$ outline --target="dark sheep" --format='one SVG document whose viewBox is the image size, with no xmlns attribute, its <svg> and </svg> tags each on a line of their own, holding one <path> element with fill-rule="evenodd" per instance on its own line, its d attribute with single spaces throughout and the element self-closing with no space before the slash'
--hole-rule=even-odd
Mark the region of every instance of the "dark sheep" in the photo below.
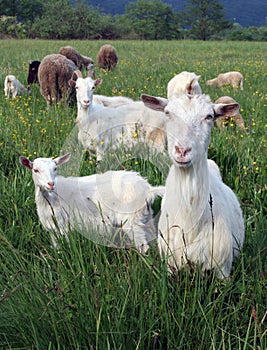
<svg viewBox="0 0 267 350">
<path fill-rule="evenodd" d="M 118 60 L 118 56 L 116 51 L 114 47 L 112 45 L 106 44 L 104 45 L 102 45 L 98 53 L 97 57 L 97 61 L 99 68 L 105 69 L 109 71 L 114 68 L 117 64 Z"/>
<path fill-rule="evenodd" d="M 41 62 L 36 60 L 34 61 L 30 61 L 29 63 L 28 76 L 27 80 L 28 84 L 28 88 L 30 88 L 30 85 L 34 83 L 38 83 L 38 69 Z"/>
<path fill-rule="evenodd" d="M 68 59 L 64 56 L 60 54 L 51 54 L 44 57 L 41 62 L 38 71 L 38 78 L 40 85 L 40 91 L 42 95 L 46 99 L 48 106 L 55 102 L 57 102 L 63 98 L 68 101 L 75 97 L 74 91 L 75 92 L 74 88 L 69 85 L 69 81 L 72 77 L 74 71 L 78 70 L 77 66 L 72 61 Z"/>
<path fill-rule="evenodd" d="M 66 47 L 61 47 L 59 51 L 59 54 L 63 55 L 74 62 L 74 63 L 80 70 L 85 69 L 89 70 L 94 63 L 93 59 L 89 57 L 81 55 L 80 53 L 71 46 L 64 46 Z"/>
</svg>

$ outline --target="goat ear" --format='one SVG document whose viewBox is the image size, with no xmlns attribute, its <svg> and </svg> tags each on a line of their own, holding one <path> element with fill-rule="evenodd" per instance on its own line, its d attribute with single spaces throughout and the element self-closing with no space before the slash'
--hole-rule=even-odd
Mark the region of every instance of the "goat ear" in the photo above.
<svg viewBox="0 0 267 350">
<path fill-rule="evenodd" d="M 71 87 L 75 87 L 76 85 L 76 81 L 72 79 L 71 78 L 68 82 Z"/>
<path fill-rule="evenodd" d="M 233 103 L 229 104 L 215 104 L 213 105 L 214 113 L 214 119 L 217 119 L 218 117 L 225 116 L 235 115 L 239 110 L 240 107 L 238 103 Z"/>
<path fill-rule="evenodd" d="M 145 94 L 141 94 L 141 99 L 145 105 L 147 107 L 154 110 L 163 112 L 168 102 L 168 99 L 156 97 L 149 95 Z"/>
<path fill-rule="evenodd" d="M 33 163 L 27 158 L 23 156 L 21 156 L 20 155 L 19 160 L 22 166 L 23 165 L 25 167 L 26 167 L 31 170 L 32 170 L 33 166 Z"/>
<path fill-rule="evenodd" d="M 191 94 L 192 92 L 193 87 L 192 87 L 195 80 L 196 79 L 192 79 L 186 86 L 186 92 L 187 94 Z"/>
<path fill-rule="evenodd" d="M 102 84 L 102 80 L 103 79 L 99 78 L 95 80 L 95 85 L 97 86 Z"/>
<path fill-rule="evenodd" d="M 57 165 L 60 165 L 65 163 L 68 162 L 71 156 L 71 154 L 69 153 L 66 154 L 53 159 Z"/>
</svg>

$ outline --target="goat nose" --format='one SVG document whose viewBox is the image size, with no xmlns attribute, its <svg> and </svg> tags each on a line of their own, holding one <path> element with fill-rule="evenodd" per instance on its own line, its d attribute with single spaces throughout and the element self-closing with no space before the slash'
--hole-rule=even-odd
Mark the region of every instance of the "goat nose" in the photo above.
<svg viewBox="0 0 267 350">
<path fill-rule="evenodd" d="M 191 148 L 190 147 L 186 148 L 182 148 L 177 146 L 175 146 L 175 152 L 181 157 L 185 157 L 191 150 Z"/>
<path fill-rule="evenodd" d="M 84 100 L 84 102 L 83 100 L 84 104 L 89 104 L 89 100 Z"/>
<path fill-rule="evenodd" d="M 54 188 L 54 182 L 48 182 L 48 185 L 51 190 L 55 189 Z"/>
</svg>

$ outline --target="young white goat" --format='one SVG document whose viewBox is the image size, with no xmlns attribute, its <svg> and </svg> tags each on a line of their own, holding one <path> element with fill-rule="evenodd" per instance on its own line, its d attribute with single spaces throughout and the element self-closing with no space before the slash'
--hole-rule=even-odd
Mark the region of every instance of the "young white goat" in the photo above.
<svg viewBox="0 0 267 350">
<path fill-rule="evenodd" d="M 10 97 L 14 98 L 17 96 L 22 94 L 23 93 L 28 94 L 31 92 L 13 75 L 8 75 L 5 77 L 4 86 L 4 93 L 6 97 L 10 98 Z"/>
<path fill-rule="evenodd" d="M 97 159 L 100 160 L 105 152 L 110 148 L 116 148 L 121 142 L 130 147 L 140 142 L 145 142 L 159 150 L 163 150 L 165 146 L 165 121 L 164 114 L 151 110 L 145 106 L 143 102 L 137 101 L 119 106 L 115 108 L 111 108 L 100 105 L 93 102 L 93 94 L 95 87 L 101 83 L 101 79 L 93 80 L 92 77 L 93 71 L 89 72 L 89 76 L 83 78 L 81 72 L 76 71 L 77 80 L 70 80 L 68 83 L 76 88 L 77 109 L 78 111 L 76 121 L 79 130 L 78 135 L 78 139 L 82 144 L 84 148 L 89 149 L 96 148 L 97 155 Z"/>
<path fill-rule="evenodd" d="M 160 251 L 168 260 L 170 267 L 177 268 L 190 261 L 200 264 L 203 269 L 215 269 L 218 276 L 222 277 L 230 275 L 233 258 L 238 255 L 244 240 L 244 225 L 242 213 L 238 200 L 232 190 L 222 182 L 218 167 L 213 161 L 207 161 L 207 155 L 211 131 L 215 119 L 226 114 L 236 112 L 240 106 L 236 103 L 232 104 L 212 104 L 209 97 L 205 95 L 197 95 L 193 96 L 185 95 L 168 100 L 159 99 L 152 96 L 142 95 L 142 99 L 148 107 L 165 112 L 165 116 L 168 121 L 166 126 L 169 155 L 173 163 L 170 169 L 166 182 L 166 191 L 162 202 L 161 215 L 159 221 L 159 234 L 158 243 Z"/>
<path fill-rule="evenodd" d="M 99 233 L 98 242 L 112 245 L 117 244 L 121 245 L 132 244 L 143 252 L 149 248 L 149 242 L 156 238 L 156 230 L 151 205 L 156 196 L 162 196 L 165 190 L 164 186 L 153 187 L 137 173 L 129 171 L 111 171 L 101 174 L 79 177 L 69 177 L 57 176 L 57 166 L 66 163 L 70 157 L 70 153 L 56 158 L 38 158 L 31 162 L 27 157 L 20 156 L 21 164 L 32 171 L 32 176 L 35 186 L 35 200 L 40 221 L 45 229 L 54 231 L 64 235 L 75 228 L 90 239 L 94 238 L 93 233 L 96 228 Z M 55 247 L 57 246 L 56 239 L 52 233 L 52 240 Z M 118 242 L 112 238 L 116 235 L 117 240 L 122 239 Z"/>
<path fill-rule="evenodd" d="M 201 88 L 198 81 L 199 80 L 201 76 L 197 75 L 193 72 L 191 72 L 183 71 L 175 76 L 168 82 L 167 89 L 167 98 L 169 99 L 175 96 L 177 96 L 181 94 L 191 94 L 189 95 L 201 94 L 202 92 Z"/>
</svg>

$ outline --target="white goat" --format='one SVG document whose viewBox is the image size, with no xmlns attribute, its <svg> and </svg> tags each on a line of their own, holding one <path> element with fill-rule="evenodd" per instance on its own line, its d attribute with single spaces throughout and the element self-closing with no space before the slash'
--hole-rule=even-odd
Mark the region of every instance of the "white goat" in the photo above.
<svg viewBox="0 0 267 350">
<path fill-rule="evenodd" d="M 169 99 L 173 97 L 173 96 L 177 96 L 181 94 L 189 94 L 193 95 L 202 93 L 202 91 L 198 81 L 199 80 L 201 76 L 197 75 L 193 72 L 191 72 L 183 71 L 172 78 L 169 82 L 167 86 L 167 98 Z"/>
<path fill-rule="evenodd" d="M 231 72 L 222 73 L 217 76 L 216 78 L 212 79 L 206 81 L 206 84 L 210 86 L 216 86 L 221 87 L 229 85 L 233 86 L 234 88 L 238 88 L 239 85 L 240 87 L 240 89 L 243 90 L 243 75 L 239 72 L 235 71 L 231 71 Z"/>
<path fill-rule="evenodd" d="M 111 171 L 101 174 L 79 177 L 69 177 L 57 176 L 57 166 L 66 163 L 70 157 L 70 153 L 56 158 L 37 158 L 32 162 L 28 158 L 21 156 L 20 163 L 32 171 L 32 176 L 35 186 L 35 200 L 40 221 L 44 228 L 65 235 L 71 230 L 76 229 L 92 240 L 95 228 L 99 234 L 98 242 L 112 245 L 116 245 L 116 240 L 121 239 L 117 244 L 121 245 L 132 244 L 142 252 L 148 250 L 149 242 L 156 238 L 156 231 L 151 204 L 157 195 L 162 196 L 165 190 L 164 186 L 153 187 L 137 173 L 129 171 Z M 55 247 L 57 247 L 56 239 L 52 233 L 52 240 Z"/>
<path fill-rule="evenodd" d="M 93 98 L 93 104 L 97 104 L 102 105 L 106 107 L 116 107 L 134 102 L 134 100 L 130 98 L 123 96 L 114 96 L 96 95 L 94 93 Z"/>
<path fill-rule="evenodd" d="M 4 86 L 4 93 L 6 97 L 10 98 L 10 97 L 14 98 L 17 96 L 22 94 L 23 93 L 28 94 L 31 92 L 13 75 L 8 75 L 5 77 Z"/>
<path fill-rule="evenodd" d="M 152 96 L 142 95 L 142 99 L 148 107 L 165 112 L 167 123 L 166 127 L 168 144 L 168 151 L 173 164 L 170 169 L 166 182 L 166 191 L 163 198 L 158 228 L 160 233 L 158 241 L 160 252 L 167 257 L 170 267 L 174 268 L 179 267 L 189 261 L 199 263 L 203 269 L 214 269 L 219 277 L 229 276 L 233 259 L 239 252 L 242 247 L 244 239 L 244 225 L 241 208 L 235 195 L 230 188 L 222 182 L 217 165 L 212 161 L 207 162 L 207 155 L 210 138 L 211 129 L 216 118 L 238 110 L 239 106 L 237 103 L 231 104 L 212 104 L 209 97 L 205 95 L 197 95 L 193 96 L 185 95 L 167 100 L 159 99 Z"/>
<path fill-rule="evenodd" d="M 78 110 L 76 122 L 79 130 L 78 139 L 82 144 L 84 148 L 89 149 L 96 148 L 97 154 L 97 159 L 100 160 L 105 152 L 110 148 L 115 148 L 122 143 L 130 147 L 140 142 L 145 142 L 152 147 L 163 150 L 165 146 L 165 118 L 163 113 L 156 112 L 149 109 L 141 101 L 137 101 L 114 108 L 109 108 L 93 103 L 93 94 L 95 87 L 101 83 L 101 79 L 93 80 L 92 77 L 93 71 L 89 72 L 89 76 L 84 79 L 81 73 L 76 71 L 75 75 L 79 77 L 76 81 L 72 80 L 69 81 L 70 85 L 76 87 L 77 110 Z"/>
</svg>

